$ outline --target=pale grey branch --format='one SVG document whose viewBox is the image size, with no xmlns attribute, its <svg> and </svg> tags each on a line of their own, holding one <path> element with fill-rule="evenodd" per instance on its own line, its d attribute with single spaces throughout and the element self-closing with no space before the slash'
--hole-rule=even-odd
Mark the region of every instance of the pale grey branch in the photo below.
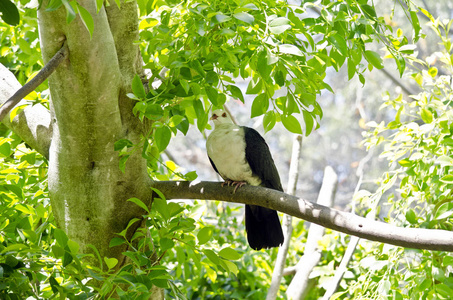
<svg viewBox="0 0 453 300">
<path fill-rule="evenodd" d="M 62 47 L 49 61 L 40 71 L 39 73 L 23 86 L 12 95 L 0 108 L 0 121 L 2 121 L 7 114 L 25 97 L 34 90 L 52 74 L 59 65 L 68 55 L 68 48 L 66 42 L 65 42 Z"/>
<path fill-rule="evenodd" d="M 162 192 L 167 199 L 193 199 L 216 200 L 264 206 L 317 224 L 335 230 L 370 240 L 408 248 L 445 251 L 453 252 L 453 232 L 443 230 L 416 228 L 406 228 L 394 226 L 390 224 L 361 217 L 334 209 L 274 190 L 261 187 L 245 186 L 239 189 L 233 194 L 234 187 L 221 187 L 221 182 L 198 182 L 176 181 L 154 181 L 151 186 Z"/>
</svg>

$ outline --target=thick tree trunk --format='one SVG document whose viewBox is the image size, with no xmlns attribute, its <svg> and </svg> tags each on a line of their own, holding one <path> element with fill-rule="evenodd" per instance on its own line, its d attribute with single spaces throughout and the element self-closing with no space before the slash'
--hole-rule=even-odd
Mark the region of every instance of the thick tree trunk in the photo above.
<svg viewBox="0 0 453 300">
<path fill-rule="evenodd" d="M 102 8 L 97 14 L 94 1 L 77 1 L 89 11 L 94 21 L 94 30 L 92 39 L 78 15 L 71 24 L 66 24 L 66 14 L 64 8 L 51 12 L 45 11 L 45 4 L 38 13 L 41 45 L 44 61 L 48 61 L 66 39 L 69 49 L 69 57 L 49 79 L 51 94 L 51 120 L 53 128 L 52 140 L 49 152 L 49 189 L 53 211 L 59 227 L 65 230 L 70 238 L 79 243 L 82 252 L 89 252 L 88 244 L 95 245 L 101 256 L 114 257 L 123 262 L 122 247 L 109 248 L 109 242 L 115 235 L 123 230 L 131 218 L 140 216 L 141 212 L 135 204 L 126 201 L 132 197 L 147 200 L 151 199 L 150 180 L 147 174 L 146 162 L 139 152 L 128 159 L 125 174 L 120 171 L 118 154 L 114 149 L 114 142 L 122 138 L 127 138 L 136 144 L 140 142 L 140 124 L 132 115 L 132 103 L 125 97 L 133 77 L 140 69 L 140 59 L 138 47 L 131 42 L 138 37 L 138 16 L 135 2 L 123 3 L 121 11 L 113 4 L 107 9 Z"/>
</svg>

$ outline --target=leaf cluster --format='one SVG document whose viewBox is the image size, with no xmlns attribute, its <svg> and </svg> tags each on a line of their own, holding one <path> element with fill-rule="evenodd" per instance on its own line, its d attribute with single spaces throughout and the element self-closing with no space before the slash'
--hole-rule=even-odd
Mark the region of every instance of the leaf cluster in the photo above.
<svg viewBox="0 0 453 300">
<path fill-rule="evenodd" d="M 366 48 L 367 44 L 377 40 L 383 41 L 401 69 L 405 67 L 403 45 L 407 43 L 407 38 L 394 36 L 391 27 L 386 25 L 384 19 L 377 16 L 373 5 L 363 1 L 326 2 L 321 4 L 307 2 L 297 6 L 279 0 L 261 1 L 242 1 L 214 2 L 206 0 L 200 1 L 174 2 L 170 1 L 138 2 L 142 18 L 140 24 L 140 48 L 147 68 L 151 75 L 148 93 L 135 89 L 135 99 L 139 101 L 134 110 L 142 118 L 156 119 L 164 111 L 168 110 L 168 117 L 182 116 L 181 131 L 185 134 L 187 126 L 197 120 L 197 127 L 201 131 L 207 127 L 209 109 L 223 106 L 229 97 L 245 103 L 247 94 L 254 97 L 251 110 L 251 117 L 264 115 L 263 124 L 266 131 L 271 130 L 276 123 L 281 121 L 290 132 L 308 134 L 317 127 L 323 114 L 316 97 L 325 89 L 332 91 L 324 79 L 330 67 L 338 71 L 347 61 L 349 80 L 357 74 L 363 84 L 365 80 L 363 74 L 367 69 L 382 68 L 383 64 L 379 54 Z M 245 79 L 248 88 L 242 90 L 239 85 Z M 416 24 L 416 14 L 410 14 Z M 420 29 L 415 29 L 418 39 Z M 302 118 L 304 127 L 299 123 Z"/>
<path fill-rule="evenodd" d="M 451 72 L 453 66 L 451 56 L 451 40 L 442 33 L 451 27 L 452 21 L 441 22 L 430 15 L 432 31 L 436 33 L 443 49 L 435 54 L 439 60 L 435 66 L 416 58 L 412 59 L 416 71 L 409 75 L 418 85 L 422 92 L 405 99 L 401 94 L 394 99 L 387 94 L 381 108 L 393 114 L 391 122 L 369 123 L 370 129 L 366 136 L 365 144 L 369 147 L 381 146 L 384 150 L 381 155 L 389 161 L 390 170 L 383 175 L 379 182 L 378 190 L 374 193 L 362 193 L 364 203 L 371 204 L 372 209 L 383 203 L 385 210 L 385 220 L 403 226 L 452 230 L 453 204 L 451 190 L 453 182 L 451 173 L 453 162 L 451 150 L 453 131 Z M 376 298 L 381 295 L 398 299 L 415 298 L 434 298 L 447 299 L 453 292 L 453 282 L 451 278 L 452 256 L 446 253 L 412 250 L 389 246 L 382 246 L 369 252 L 373 255 L 357 264 L 365 281 L 360 281 L 360 289 L 353 290 L 351 287 L 348 291 L 357 297 L 369 297 Z M 445 74 L 440 74 L 439 69 Z"/>
</svg>

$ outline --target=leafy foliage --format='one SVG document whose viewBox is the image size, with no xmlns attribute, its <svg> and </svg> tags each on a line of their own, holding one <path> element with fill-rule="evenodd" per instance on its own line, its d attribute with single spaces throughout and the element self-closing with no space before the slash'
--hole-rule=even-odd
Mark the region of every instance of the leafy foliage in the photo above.
<svg viewBox="0 0 453 300">
<path fill-rule="evenodd" d="M 365 71 L 383 67 L 381 56 L 368 45 L 378 40 L 383 43 L 402 74 L 406 66 L 405 56 L 414 53 L 408 38 L 393 30 L 376 12 L 372 2 L 355 0 L 304 2 L 299 7 L 280 0 L 254 1 L 153 1 L 139 0 L 140 18 L 140 47 L 150 78 L 145 84 L 138 75 L 133 81 L 129 97 L 137 101 L 134 111 L 138 118 L 151 124 L 145 145 L 135 145 L 127 140 L 116 141 L 115 148 L 121 157 L 120 168 L 124 166 L 132 151 L 140 151 L 148 158 L 151 176 L 156 180 L 183 179 L 192 180 L 196 178 L 194 171 L 183 175 L 174 162 L 158 163 L 160 153 L 166 149 L 172 136 L 179 131 L 186 135 L 190 125 L 196 125 L 201 132 L 208 128 L 208 112 L 211 107 L 221 107 L 231 98 L 245 103 L 247 95 L 254 95 L 251 117 L 263 116 L 263 127 L 269 132 L 279 121 L 291 132 L 308 134 L 318 126 L 323 114 L 317 99 L 322 90 L 332 90 L 325 80 L 329 68 L 338 71 L 342 66 L 347 67 L 349 80 L 357 75 L 363 84 Z M 143 218 L 130 220 L 129 227 L 142 221 L 145 225 L 128 241 L 124 231 L 111 241 L 111 248 L 126 244 L 130 247 L 123 253 L 130 261 L 117 270 L 118 259 L 92 254 L 89 260 L 78 252 L 79 246 L 55 226 L 46 184 L 46 161 L 25 146 L 16 135 L 2 128 L 0 143 L 0 240 L 0 298 L 9 299 L 62 297 L 72 299 L 107 298 L 115 294 L 124 299 L 145 299 L 152 293 L 152 286 L 165 288 L 168 296 L 178 298 L 202 298 L 263 299 L 266 293 L 276 251 L 251 252 L 247 250 L 239 208 L 216 203 L 206 206 L 196 201 L 189 203 L 168 202 L 161 196 L 150 209 L 139 199 L 131 197 L 130 202 L 147 211 Z M 426 91 L 409 103 L 400 98 L 386 101 L 397 110 L 394 123 L 378 125 L 368 144 L 388 143 L 386 154 L 392 163 L 399 162 L 399 166 L 384 176 L 379 196 L 399 182 L 401 191 L 390 199 L 392 217 L 406 225 L 451 229 L 452 208 L 448 189 L 453 180 L 448 172 L 452 162 L 448 149 L 450 145 L 450 87 L 435 67 L 412 76 Z M 366 244 L 357 255 L 358 262 L 347 279 L 351 284 L 342 288 L 353 297 L 404 296 L 445 296 L 453 287 L 449 279 L 450 256 L 439 253 L 406 250 L 387 246 L 376 249 Z M 13 71 L 22 85 L 42 67 L 37 28 L 36 11 L 27 0 L 15 3 L 22 13 L 17 27 L 0 24 L 1 42 L 0 62 Z M 342 236 L 329 232 L 322 244 L 324 265 L 317 268 L 315 277 L 322 288 L 338 263 L 346 242 Z M 76 1 L 57 0 L 50 2 L 46 9 L 52 11 L 64 6 L 68 23 L 79 16 L 91 35 L 95 27 L 90 13 Z M 426 12 L 408 3 L 407 15 L 414 29 L 412 43 L 421 36 L 417 13 L 418 9 L 433 20 L 437 33 L 442 25 Z M 304 227 L 298 222 L 295 235 L 303 238 L 296 241 L 288 259 L 294 263 L 303 252 Z M 41 101 L 49 95 L 45 82 L 37 91 L 28 96 L 29 100 Z M 441 59 L 451 68 L 451 42 L 443 37 L 446 51 Z M 4 22 L 17 23 L 17 18 L 5 19 L 5 7 L 0 7 Z M 248 80 L 246 90 L 238 87 L 241 80 Z M 319 297 L 322 291 L 319 287 L 311 293 Z M 397 131 L 392 140 L 385 132 Z M 100 267 L 95 267 L 86 261 L 97 261 Z M 398 195 L 405 197 L 406 202 L 396 201 Z M 96 1 L 98 12 L 104 1 Z M 426 278 L 425 268 L 433 270 Z M 403 291 L 400 282 L 408 283 Z M 401 269 L 408 275 L 402 279 Z"/>
<path fill-rule="evenodd" d="M 368 123 L 372 129 L 366 137 L 366 145 L 370 147 L 383 146 L 384 150 L 381 155 L 389 161 L 390 171 L 386 172 L 381 179 L 376 193 L 366 195 L 362 200 L 368 202 L 372 208 L 381 205 L 381 196 L 386 198 L 382 215 L 386 214 L 385 221 L 401 226 L 451 230 L 453 211 L 451 191 L 451 179 L 452 155 L 450 150 L 452 143 L 452 112 L 451 105 L 453 92 L 451 85 L 451 40 L 442 34 L 450 30 L 452 21 L 445 23 L 435 20 L 426 12 L 430 17 L 432 30 L 436 33 L 444 50 L 435 54 L 439 61 L 439 66 L 433 66 L 421 60 L 413 58 L 418 70 L 410 75 L 422 91 L 406 100 L 401 94 L 395 98 L 386 95 L 382 108 L 394 114 L 393 122 L 385 123 Z M 347 291 L 355 297 L 365 297 L 378 298 L 380 294 L 387 297 L 403 299 L 411 298 L 430 298 L 447 299 L 453 294 L 453 284 L 451 278 L 452 256 L 447 253 L 406 249 L 385 245 L 375 249 L 369 249 L 369 256 L 356 264 L 362 274 L 362 279 L 351 286 Z"/>
<path fill-rule="evenodd" d="M 244 92 L 238 86 L 238 82 L 244 79 L 249 80 L 245 94 L 256 95 L 252 105 L 251 117 L 264 115 L 264 127 L 267 132 L 280 120 L 290 132 L 310 134 L 324 114 L 315 97 L 324 89 L 332 90 L 324 80 L 328 69 L 332 67 L 337 71 L 347 60 L 349 79 L 357 75 L 364 84 L 364 71 L 383 67 L 380 55 L 372 50 L 366 49 L 366 45 L 376 40 L 383 41 L 394 58 L 401 72 L 405 67 L 403 46 L 409 42 L 406 37 L 394 37 L 391 27 L 387 26 L 382 18 L 377 17 L 373 6 L 363 1 L 327 2 L 320 5 L 310 2 L 297 6 L 281 1 L 212 2 L 207 0 L 185 2 L 161 1 L 154 2 L 138 1 L 142 19 L 140 23 L 141 50 L 147 68 L 151 72 L 150 85 L 154 87 L 145 96 L 143 88 L 136 81 L 133 98 L 138 101 L 133 111 L 142 119 L 147 118 L 154 121 L 155 132 L 167 138 L 171 131 L 162 128 L 169 128 L 174 134 L 178 129 L 185 134 L 189 126 L 197 118 L 197 127 L 202 132 L 208 125 L 208 112 L 211 107 L 221 107 L 229 97 L 244 102 Z M 410 13 L 413 23 L 418 24 L 417 14 Z M 420 29 L 416 26 L 414 40 L 418 39 Z M 177 125 L 171 126 L 170 120 L 177 116 Z M 299 118 L 303 118 L 305 127 L 300 127 Z M 166 143 L 157 147 L 162 150 Z"/>
</svg>

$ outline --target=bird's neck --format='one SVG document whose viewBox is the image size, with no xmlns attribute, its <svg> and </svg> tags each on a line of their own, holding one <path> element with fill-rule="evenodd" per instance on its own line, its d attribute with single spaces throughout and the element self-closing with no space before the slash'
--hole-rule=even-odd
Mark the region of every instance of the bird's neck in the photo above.
<svg viewBox="0 0 453 300">
<path fill-rule="evenodd" d="M 215 125 L 214 131 L 215 130 L 223 130 L 227 129 L 231 130 L 237 128 L 239 128 L 239 126 L 234 124 L 235 123 L 222 123 L 224 124 L 219 124 Z"/>
</svg>

